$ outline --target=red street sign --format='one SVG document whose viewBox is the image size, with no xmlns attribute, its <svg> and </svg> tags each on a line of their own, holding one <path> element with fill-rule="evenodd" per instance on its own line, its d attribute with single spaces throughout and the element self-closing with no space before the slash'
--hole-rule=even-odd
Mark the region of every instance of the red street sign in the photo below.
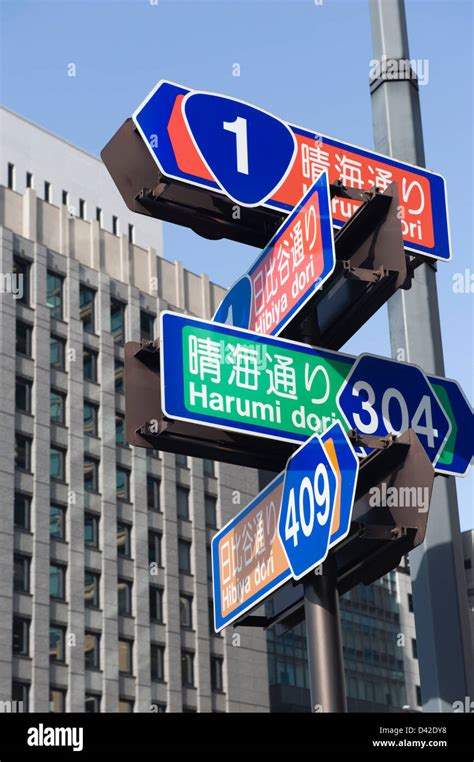
<svg viewBox="0 0 474 762">
<path fill-rule="evenodd" d="M 257 206 L 244 198 L 261 198 L 260 207 L 290 212 L 322 172 L 327 169 L 330 185 L 340 180 L 345 187 L 368 191 L 375 185 L 383 191 L 393 182 L 397 182 L 400 205 L 400 216 L 406 250 L 440 260 L 450 260 L 450 248 L 445 181 L 442 176 L 426 170 L 285 122 L 253 106 L 232 98 L 193 90 L 162 79 L 133 114 L 133 121 L 164 177 L 229 196 L 243 206 Z M 335 196 L 332 201 L 333 224 L 340 227 L 350 219 L 361 202 Z"/>
</svg>

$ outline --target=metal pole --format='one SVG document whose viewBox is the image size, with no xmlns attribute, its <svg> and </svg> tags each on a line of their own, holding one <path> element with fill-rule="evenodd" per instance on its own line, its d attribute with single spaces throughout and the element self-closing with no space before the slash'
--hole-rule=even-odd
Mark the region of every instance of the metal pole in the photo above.
<svg viewBox="0 0 474 762">
<path fill-rule="evenodd" d="M 333 560 L 329 558 L 324 562 L 322 574 L 311 572 L 304 579 L 304 603 L 311 702 L 312 712 L 347 712 L 339 605 L 339 599 Z"/>
<path fill-rule="evenodd" d="M 410 554 L 410 565 L 423 705 L 426 711 L 453 711 L 453 702 L 474 695 L 471 639 L 456 490 L 453 477 L 438 477 L 435 481 L 425 542 Z M 436 265 L 426 263 L 417 269 L 411 290 L 398 290 L 388 303 L 392 357 L 418 364 L 428 372 L 444 376 L 444 366 L 436 281 Z M 380 77 L 370 84 L 375 148 L 382 153 L 422 166 L 425 162 L 418 84 L 417 79 L 393 79 L 393 68 L 389 78 Z M 385 59 L 410 60 L 404 0 L 369 0 L 372 31 L 373 58 L 378 61 Z"/>
</svg>

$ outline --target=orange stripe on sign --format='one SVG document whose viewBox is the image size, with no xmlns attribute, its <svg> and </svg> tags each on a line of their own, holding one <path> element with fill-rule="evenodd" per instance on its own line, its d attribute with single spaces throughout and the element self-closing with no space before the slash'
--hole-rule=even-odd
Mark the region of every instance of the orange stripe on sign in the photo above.
<svg viewBox="0 0 474 762">
<path fill-rule="evenodd" d="M 334 439 L 329 439 L 323 443 L 324 448 L 329 459 L 337 475 L 337 485 L 334 509 L 331 527 L 331 537 L 339 529 L 341 517 L 340 505 L 341 497 L 341 476 L 334 443 Z"/>
<path fill-rule="evenodd" d="M 207 169 L 195 147 L 183 118 L 182 111 L 182 101 L 185 95 L 178 95 L 174 104 L 172 112 L 167 127 L 178 167 L 184 173 L 189 174 L 207 180 L 214 180 Z"/>
</svg>

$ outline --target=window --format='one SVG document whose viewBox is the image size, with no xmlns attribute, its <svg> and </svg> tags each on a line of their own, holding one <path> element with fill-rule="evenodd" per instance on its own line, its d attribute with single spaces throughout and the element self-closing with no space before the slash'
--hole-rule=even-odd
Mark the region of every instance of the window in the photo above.
<svg viewBox="0 0 474 762">
<path fill-rule="evenodd" d="M 418 659 L 417 648 L 417 643 L 416 639 L 411 638 L 412 650 L 412 655 L 414 659 Z"/>
<path fill-rule="evenodd" d="M 147 475 L 147 504 L 149 509 L 157 511 L 160 511 L 160 486 L 161 484 L 160 479 L 153 477 Z"/>
<path fill-rule="evenodd" d="M 414 611 L 413 604 L 413 597 L 411 593 L 408 593 L 408 608 L 410 612 L 412 612 Z"/>
<path fill-rule="evenodd" d="M 114 338 L 115 343 L 121 345 L 124 343 L 125 311 L 125 304 L 113 298 L 111 300 L 111 332 Z"/>
<path fill-rule="evenodd" d="M 125 501 L 129 502 L 130 496 L 130 491 L 129 487 L 130 477 L 130 472 L 124 468 L 118 467 L 116 469 L 116 496 L 118 500 Z"/>
<path fill-rule="evenodd" d="M 51 389 L 50 394 L 50 418 L 52 423 L 64 425 L 65 421 L 66 399 L 66 394 L 62 392 Z"/>
<path fill-rule="evenodd" d="M 84 639 L 85 667 L 91 669 L 100 669 L 100 634 L 85 631 Z"/>
<path fill-rule="evenodd" d="M 421 687 L 417 685 L 415 686 L 416 690 L 416 698 L 417 704 L 418 706 L 422 706 L 422 702 Z"/>
<path fill-rule="evenodd" d="M 49 655 L 50 661 L 65 663 L 65 640 L 66 630 L 63 626 L 55 625 L 50 625 L 49 632 Z"/>
<path fill-rule="evenodd" d="M 118 597 L 118 611 L 119 615 L 132 616 L 132 582 L 121 579 L 120 578 L 117 585 Z"/>
<path fill-rule="evenodd" d="M 187 574 L 191 574 L 191 542 L 179 539 L 178 542 L 178 555 L 179 571 Z"/>
<path fill-rule="evenodd" d="M 14 256 L 13 261 L 13 272 L 16 281 L 15 286 L 15 290 L 18 295 L 17 301 L 26 305 L 29 305 L 29 285 L 30 263 L 20 257 Z"/>
<path fill-rule="evenodd" d="M 205 497 L 205 514 L 206 526 L 210 528 L 217 529 L 217 511 L 216 506 L 217 502 L 216 498 L 210 495 L 206 494 Z"/>
<path fill-rule="evenodd" d="M 135 241 L 135 230 L 133 225 L 129 223 L 128 228 L 128 239 L 129 243 L 133 244 Z"/>
<path fill-rule="evenodd" d="M 164 673 L 164 660 L 165 646 L 155 644 L 151 643 L 151 679 L 157 681 L 163 682 L 165 680 Z"/>
<path fill-rule="evenodd" d="M 64 689 L 50 688 L 50 693 L 49 708 L 50 712 L 57 713 L 64 713 L 65 711 L 66 692 Z"/>
<path fill-rule="evenodd" d="M 16 378 L 15 399 L 15 404 L 16 410 L 30 414 L 31 412 L 31 397 L 32 381 L 18 377 Z"/>
<path fill-rule="evenodd" d="M 149 563 L 156 563 L 160 568 L 162 564 L 161 551 L 161 533 L 150 530 L 148 534 Z"/>
<path fill-rule="evenodd" d="M 50 474 L 51 478 L 60 481 L 65 481 L 65 469 L 66 451 L 60 448 L 56 447 L 50 447 Z"/>
<path fill-rule="evenodd" d="M 99 480 L 99 462 L 95 459 L 88 457 L 84 457 L 84 489 L 89 492 L 98 492 Z"/>
<path fill-rule="evenodd" d="M 163 591 L 161 587 L 150 586 L 149 591 L 149 598 L 150 618 L 152 621 L 162 623 L 163 621 Z"/>
<path fill-rule="evenodd" d="M 29 642 L 30 620 L 20 617 L 13 617 L 13 637 L 12 642 L 13 650 L 13 654 L 19 656 L 29 656 Z"/>
<path fill-rule="evenodd" d="M 22 712 L 29 712 L 29 690 L 30 686 L 26 683 L 21 682 L 17 681 L 12 681 L 12 701 L 19 702 L 22 704 Z M 18 707 L 18 703 L 16 704 Z"/>
<path fill-rule="evenodd" d="M 131 526 L 127 524 L 122 523 L 118 522 L 117 525 L 117 554 L 129 558 L 130 558 L 131 554 Z"/>
<path fill-rule="evenodd" d="M 86 693 L 85 698 L 85 713 L 100 713 L 101 695 L 89 694 Z"/>
<path fill-rule="evenodd" d="M 102 209 L 98 207 L 96 207 L 96 220 L 99 224 L 99 227 L 102 227 Z"/>
<path fill-rule="evenodd" d="M 65 536 L 66 508 L 63 506 L 55 504 L 50 504 L 50 533 L 51 537 L 64 540 Z"/>
<path fill-rule="evenodd" d="M 86 608 L 99 608 L 99 596 L 100 574 L 86 570 L 84 580 L 84 604 Z"/>
<path fill-rule="evenodd" d="M 204 474 L 207 476 L 211 477 L 215 477 L 215 462 L 212 460 L 208 459 L 204 459 L 203 462 L 203 466 Z"/>
<path fill-rule="evenodd" d="M 192 596 L 180 594 L 179 600 L 180 608 L 180 623 L 182 628 L 188 629 L 192 629 L 193 623 L 192 608 L 193 610 L 193 600 Z"/>
<path fill-rule="evenodd" d="M 146 340 L 153 341 L 154 337 L 154 330 L 155 316 L 145 311 L 141 310 L 140 313 L 140 331 L 141 339 Z"/>
<path fill-rule="evenodd" d="M 83 371 L 84 379 L 90 381 L 97 382 L 98 353 L 84 346 L 83 359 Z"/>
<path fill-rule="evenodd" d="M 125 420 L 123 415 L 116 413 L 115 419 L 116 425 L 116 444 L 119 446 L 126 446 L 125 433 Z"/>
<path fill-rule="evenodd" d="M 119 672 L 126 674 L 132 674 L 133 668 L 133 642 L 129 640 L 123 639 L 119 639 L 118 643 L 119 647 Z"/>
<path fill-rule="evenodd" d="M 176 465 L 177 467 L 188 468 L 188 459 L 187 455 L 180 454 L 176 454 L 175 459 Z"/>
<path fill-rule="evenodd" d="M 65 600 L 65 593 L 66 569 L 64 566 L 56 564 L 50 564 L 49 570 L 50 590 L 50 596 L 61 600 Z"/>
<path fill-rule="evenodd" d="M 179 486 L 176 488 L 177 502 L 177 512 L 178 518 L 185 520 L 189 520 L 189 490 L 185 488 Z"/>
<path fill-rule="evenodd" d="M 86 201 L 80 198 L 79 201 L 79 218 L 83 220 L 86 218 Z"/>
<path fill-rule="evenodd" d="M 223 692 L 223 659 L 219 657 L 211 656 L 211 685 L 213 690 L 219 692 Z"/>
<path fill-rule="evenodd" d="M 99 516 L 91 513 L 84 513 L 84 540 L 85 544 L 91 547 L 98 548 L 99 546 Z"/>
<path fill-rule="evenodd" d="M 63 277 L 49 271 L 47 272 L 47 298 L 46 300 L 48 305 L 51 309 L 51 317 L 55 319 L 62 320 L 63 318 Z"/>
<path fill-rule="evenodd" d="M 16 324 L 16 352 L 27 357 L 31 357 L 32 353 L 32 336 L 33 328 L 31 325 L 17 319 Z"/>
<path fill-rule="evenodd" d="M 31 497 L 19 492 L 15 492 L 14 501 L 14 524 L 15 528 L 21 529 L 26 531 L 30 530 L 31 501 Z"/>
<path fill-rule="evenodd" d="M 15 186 L 15 168 L 14 164 L 10 163 L 8 163 L 7 181 L 8 187 L 9 189 L 14 190 Z"/>
<path fill-rule="evenodd" d="M 62 190 L 62 205 L 67 206 L 68 206 L 69 202 L 69 195 L 68 191 L 64 190 Z"/>
<path fill-rule="evenodd" d="M 93 335 L 95 331 L 95 297 L 96 291 L 82 284 L 80 286 L 80 318 L 82 322 L 84 331 Z"/>
<path fill-rule="evenodd" d="M 29 557 L 18 554 L 14 554 L 14 591 L 21 593 L 29 593 L 30 589 L 30 564 L 31 560 Z"/>
<path fill-rule="evenodd" d="M 31 468 L 31 453 L 32 439 L 22 434 L 16 433 L 15 438 L 15 468 L 19 470 L 27 471 L 29 472 Z"/>
<path fill-rule="evenodd" d="M 91 402 L 85 400 L 83 408 L 83 416 L 84 434 L 91 436 L 98 436 L 98 405 Z"/>
<path fill-rule="evenodd" d="M 134 704 L 133 700 L 123 699 L 120 698 L 118 704 L 118 712 L 121 713 L 133 713 Z"/>
<path fill-rule="evenodd" d="M 207 572 L 208 579 L 212 579 L 212 551 L 211 546 L 207 546 L 206 552 Z"/>
<path fill-rule="evenodd" d="M 33 188 L 34 184 L 34 180 L 33 175 L 31 172 L 26 172 L 26 188 Z"/>
<path fill-rule="evenodd" d="M 182 675 L 182 685 L 186 687 L 194 687 L 194 653 L 187 651 L 182 651 L 181 655 Z"/>
<path fill-rule="evenodd" d="M 124 393 L 124 363 L 119 358 L 115 358 L 114 364 L 115 368 L 115 393 Z"/>
<path fill-rule="evenodd" d="M 64 370 L 65 368 L 65 360 L 66 340 L 55 335 L 51 335 L 50 340 L 50 366 L 57 369 Z"/>
<path fill-rule="evenodd" d="M 119 221 L 117 217 L 116 216 L 112 216 L 112 234 L 118 236 L 119 234 Z"/>
<path fill-rule="evenodd" d="M 467 558 L 465 558 L 464 561 L 464 568 L 465 570 L 469 570 L 472 568 L 472 564 L 471 559 Z"/>
<path fill-rule="evenodd" d="M 51 186 L 50 182 L 46 181 L 44 183 L 44 201 L 45 201 L 49 203 L 51 200 Z"/>
</svg>

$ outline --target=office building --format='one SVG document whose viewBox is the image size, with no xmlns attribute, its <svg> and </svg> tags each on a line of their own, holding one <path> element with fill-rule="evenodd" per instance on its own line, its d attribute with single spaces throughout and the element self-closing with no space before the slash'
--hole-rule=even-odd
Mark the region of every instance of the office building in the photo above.
<svg viewBox="0 0 474 762">
<path fill-rule="evenodd" d="M 128 712 L 169 711 L 268 711 L 268 684 L 265 634 L 259 630 L 226 631 L 222 637 L 213 635 L 209 548 L 212 535 L 258 492 L 257 471 L 127 446 L 124 437 L 124 341 L 157 338 L 160 310 L 171 308 L 209 318 L 225 292 L 217 285 L 163 258 L 160 222 L 128 212 L 100 160 L 3 108 L 0 112 L 2 159 L 0 171 L 0 354 L 1 358 L 0 455 L 1 514 L 0 599 L 0 701 L 20 701 L 26 711 Z"/>
</svg>

